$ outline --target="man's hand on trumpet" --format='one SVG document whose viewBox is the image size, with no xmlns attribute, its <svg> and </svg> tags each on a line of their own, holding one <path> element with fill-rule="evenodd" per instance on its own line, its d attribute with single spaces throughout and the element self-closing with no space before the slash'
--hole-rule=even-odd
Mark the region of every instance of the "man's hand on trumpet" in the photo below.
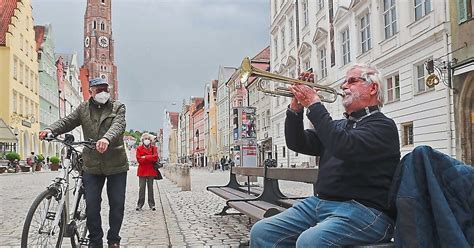
<svg viewBox="0 0 474 248">
<path fill-rule="evenodd" d="M 306 85 L 300 84 L 295 84 L 288 87 L 288 88 L 295 96 L 290 104 L 290 108 L 295 111 L 301 111 L 304 107 L 308 107 L 317 102 L 321 102 L 320 98 L 317 94 L 317 90 Z M 314 73 L 306 72 L 300 74 L 298 79 L 303 80 L 310 82 L 314 82 Z"/>
</svg>

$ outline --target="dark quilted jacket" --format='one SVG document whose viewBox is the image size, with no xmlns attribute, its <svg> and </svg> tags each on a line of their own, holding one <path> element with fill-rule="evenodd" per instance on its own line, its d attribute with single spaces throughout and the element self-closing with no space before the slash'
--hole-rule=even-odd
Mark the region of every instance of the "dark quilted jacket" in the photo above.
<svg viewBox="0 0 474 248">
<path fill-rule="evenodd" d="M 92 174 L 96 174 L 109 175 L 124 172 L 128 170 L 128 161 L 123 141 L 123 135 L 126 127 L 125 112 L 125 105 L 117 101 L 109 101 L 103 105 L 99 105 L 91 99 L 82 103 L 69 115 L 52 124 L 49 128 L 54 134 L 62 134 L 70 131 L 78 126 L 82 127 L 85 140 L 91 139 L 96 141 L 102 138 L 108 139 L 110 143 L 106 152 L 102 154 L 94 150 L 84 149 L 83 155 L 85 171 Z"/>
</svg>

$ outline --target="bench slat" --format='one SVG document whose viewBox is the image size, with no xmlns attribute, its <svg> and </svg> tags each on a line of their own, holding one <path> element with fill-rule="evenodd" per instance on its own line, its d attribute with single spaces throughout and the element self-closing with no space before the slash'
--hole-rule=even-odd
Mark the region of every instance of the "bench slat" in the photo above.
<svg viewBox="0 0 474 248">
<path fill-rule="evenodd" d="M 230 192 L 221 188 L 211 188 L 208 190 L 223 198 L 226 200 L 233 199 L 251 199 L 255 198 L 255 196 L 246 194 L 244 192 L 244 195 L 235 194 L 234 192 Z"/>
<path fill-rule="evenodd" d="M 267 168 L 267 178 L 281 180 L 301 182 L 310 183 L 315 183 L 317 179 L 318 171 L 318 169 L 312 168 L 296 168 L 298 169 L 292 168 Z"/>
<path fill-rule="evenodd" d="M 230 188 L 225 187 L 221 189 L 232 194 L 239 196 L 244 199 L 250 197 L 250 198 L 254 198 L 258 195 L 253 194 L 249 194 L 246 192 L 242 192 L 242 191 L 231 188 Z"/>
<path fill-rule="evenodd" d="M 264 213 L 265 215 L 266 210 L 260 208 L 246 202 L 228 202 L 228 206 L 229 206 L 237 210 L 242 213 L 259 220 L 264 218 Z"/>
<path fill-rule="evenodd" d="M 238 175 L 250 176 L 254 176 L 263 177 L 265 173 L 264 168 L 262 167 L 232 167 L 232 173 Z"/>
<path fill-rule="evenodd" d="M 278 202 L 279 203 L 283 206 L 289 208 L 293 206 L 295 204 L 301 200 L 287 199 L 279 199 Z"/>
</svg>

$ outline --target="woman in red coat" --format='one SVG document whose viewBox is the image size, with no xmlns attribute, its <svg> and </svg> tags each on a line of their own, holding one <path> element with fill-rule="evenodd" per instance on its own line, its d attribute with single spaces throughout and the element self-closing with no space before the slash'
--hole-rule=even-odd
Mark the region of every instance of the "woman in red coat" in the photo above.
<svg viewBox="0 0 474 248">
<path fill-rule="evenodd" d="M 157 147 L 151 144 L 155 137 L 147 133 L 143 133 L 141 139 L 142 145 L 138 146 L 136 152 L 136 157 L 138 162 L 138 166 L 137 175 L 139 178 L 139 197 L 136 209 L 137 211 L 141 210 L 144 204 L 145 200 L 145 185 L 148 189 L 148 204 L 150 208 L 154 211 L 156 210 L 155 205 L 153 189 L 153 183 L 154 179 L 157 175 L 157 171 L 153 168 L 158 159 Z"/>
</svg>

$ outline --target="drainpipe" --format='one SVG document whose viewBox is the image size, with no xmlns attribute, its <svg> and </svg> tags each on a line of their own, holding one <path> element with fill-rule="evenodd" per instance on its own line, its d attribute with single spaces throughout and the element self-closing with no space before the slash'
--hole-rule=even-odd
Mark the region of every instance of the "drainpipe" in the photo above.
<svg viewBox="0 0 474 248">
<path fill-rule="evenodd" d="M 447 110 L 448 132 L 448 144 L 447 142 L 448 154 L 453 157 L 453 150 L 452 152 L 453 146 L 453 130 L 451 116 L 451 106 L 453 102 L 452 97 L 452 92 L 451 88 L 452 86 L 451 79 L 452 81 L 451 74 L 451 69 L 449 57 L 449 36 L 447 32 L 445 35 L 446 53 L 447 51 L 446 60 L 446 61 L 448 65 L 448 71 L 447 69 L 448 77 L 448 87 L 446 91 L 447 99 Z M 456 152 L 454 152 L 454 157 L 456 156 Z"/>
<path fill-rule="evenodd" d="M 295 26 L 296 34 L 296 53 L 297 60 L 296 65 L 298 74 L 297 72 L 297 74 L 298 76 L 301 72 L 300 66 L 299 49 L 300 45 L 299 28 L 299 1 L 297 0 L 295 0 L 295 20 L 296 28 Z"/>
</svg>

